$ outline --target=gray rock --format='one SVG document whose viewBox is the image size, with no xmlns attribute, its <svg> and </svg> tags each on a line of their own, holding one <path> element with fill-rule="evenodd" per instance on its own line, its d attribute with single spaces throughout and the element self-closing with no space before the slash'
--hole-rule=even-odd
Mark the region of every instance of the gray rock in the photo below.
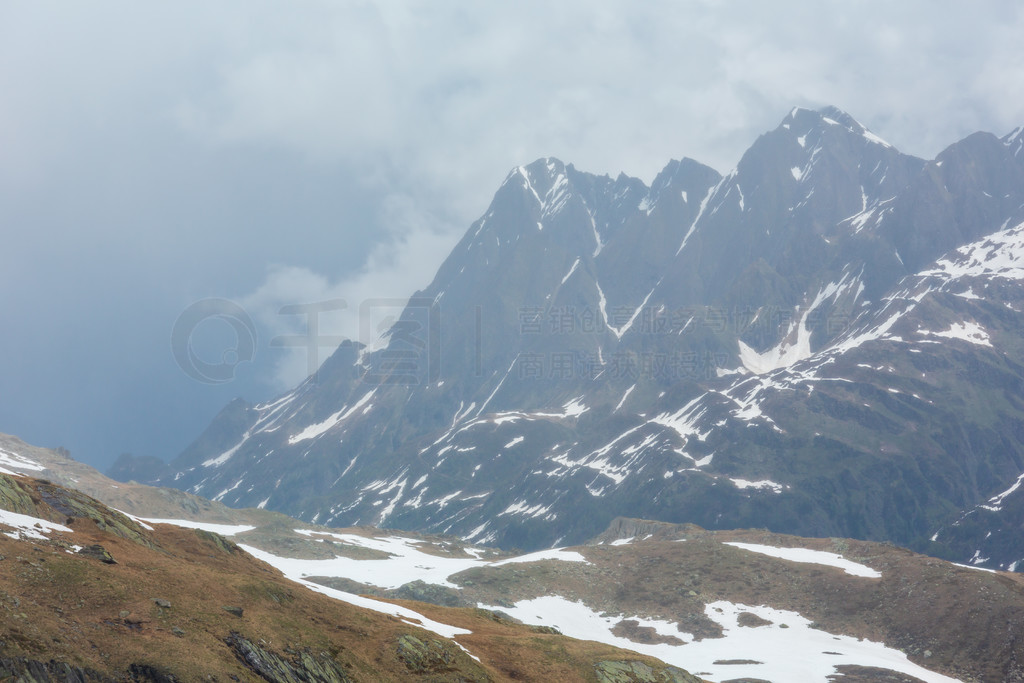
<svg viewBox="0 0 1024 683">
<path fill-rule="evenodd" d="M 80 549 L 77 554 L 92 558 L 97 559 L 106 564 L 117 564 L 117 562 L 103 546 L 98 544 L 93 544 Z"/>
</svg>

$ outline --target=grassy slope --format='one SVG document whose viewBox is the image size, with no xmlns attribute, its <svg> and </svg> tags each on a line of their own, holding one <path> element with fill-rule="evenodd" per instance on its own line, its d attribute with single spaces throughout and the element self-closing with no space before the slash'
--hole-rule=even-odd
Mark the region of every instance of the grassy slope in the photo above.
<svg viewBox="0 0 1024 683">
<path fill-rule="evenodd" d="M 94 519 L 107 520 L 116 515 L 98 504 L 87 515 L 71 518 L 72 534 L 52 532 L 47 540 L 14 539 L 0 533 L 0 656 L 63 661 L 111 676 L 121 676 L 132 664 L 144 664 L 184 680 L 261 680 L 241 663 L 224 641 L 234 632 L 287 660 L 307 651 L 314 657 L 333 659 L 355 680 L 508 680 L 512 679 L 596 681 L 595 664 L 603 660 L 643 660 L 659 671 L 666 668 L 656 661 L 606 646 L 533 632 L 529 628 L 499 621 L 484 611 L 432 609 L 431 618 L 475 631 L 463 643 L 482 661 L 478 664 L 449 641 L 392 617 L 351 606 L 315 593 L 284 579 L 278 572 L 212 535 L 161 525 L 151 532 L 135 528 L 124 537 L 100 528 Z M 38 481 L 0 476 L 0 484 L 9 499 L 23 492 L 33 500 L 36 516 L 67 523 L 67 516 L 42 501 Z M 421 660 L 410 666 L 402 658 L 400 644 L 404 635 L 426 642 L 437 641 L 435 649 L 448 662 Z M 101 544 L 117 561 L 115 565 L 68 551 L 69 545 Z M 241 618 L 222 609 L 226 606 L 242 607 Z M 158 606 L 156 599 L 169 601 L 170 607 Z"/>
</svg>

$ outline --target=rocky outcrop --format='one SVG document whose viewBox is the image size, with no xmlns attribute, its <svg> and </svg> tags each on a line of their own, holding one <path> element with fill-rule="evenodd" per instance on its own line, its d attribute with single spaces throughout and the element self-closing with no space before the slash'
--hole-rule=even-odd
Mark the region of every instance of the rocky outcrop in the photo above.
<svg viewBox="0 0 1024 683">
<path fill-rule="evenodd" d="M 0 680 L 21 683 L 117 683 L 121 681 L 129 681 L 133 683 L 179 683 L 179 679 L 151 666 L 135 664 L 131 665 L 125 675 L 117 678 L 106 677 L 96 671 L 52 660 L 45 662 L 18 657 L 0 659 Z"/>
<path fill-rule="evenodd" d="M 114 463 L 110 468 L 108 476 L 122 482 L 136 482 L 144 484 L 150 484 L 156 481 L 167 472 L 169 466 L 162 460 L 152 456 L 134 456 L 124 452 Z"/>
<path fill-rule="evenodd" d="M 215 547 L 219 550 L 225 553 L 230 554 L 238 553 L 241 549 L 233 542 L 219 534 L 201 529 L 195 529 L 194 532 L 201 540 Z"/>
<path fill-rule="evenodd" d="M 397 599 L 411 600 L 450 607 L 470 607 L 475 605 L 472 601 L 467 599 L 456 589 L 426 583 L 420 580 L 416 580 L 405 584 L 396 589 L 385 592 L 386 597 Z"/>
<path fill-rule="evenodd" d="M 399 637 L 397 647 L 399 659 L 405 664 L 410 673 L 437 681 L 466 681 L 481 682 L 490 680 L 489 676 L 464 652 L 452 642 L 435 639 L 423 640 L 407 634 Z"/>
<path fill-rule="evenodd" d="M 342 666 L 326 653 L 313 654 L 308 650 L 294 653 L 292 660 L 288 661 L 250 641 L 238 633 L 234 632 L 225 640 L 238 658 L 246 667 L 266 680 L 275 683 L 351 683 L 352 679 L 347 675 Z"/>
<path fill-rule="evenodd" d="M 142 526 L 127 516 L 108 507 L 83 493 L 39 480 L 0 474 L 0 508 L 42 519 L 72 526 L 79 520 L 93 524 L 101 530 L 150 548 L 157 548 L 150 536 Z"/>
<path fill-rule="evenodd" d="M 595 664 L 595 673 L 599 683 L 701 683 L 701 679 L 695 677 L 683 670 L 673 667 L 654 668 L 640 661 L 602 661 Z"/>
<path fill-rule="evenodd" d="M 52 682 L 69 683 L 100 683 L 108 680 L 96 672 L 56 661 L 42 662 L 19 657 L 18 658 L 0 659 L 0 680 L 13 680 L 19 683 L 48 683 Z"/>
<path fill-rule="evenodd" d="M 96 559 L 106 564 L 118 564 L 112 556 L 102 545 L 97 544 L 93 544 L 81 548 L 77 552 L 77 554 Z"/>
</svg>

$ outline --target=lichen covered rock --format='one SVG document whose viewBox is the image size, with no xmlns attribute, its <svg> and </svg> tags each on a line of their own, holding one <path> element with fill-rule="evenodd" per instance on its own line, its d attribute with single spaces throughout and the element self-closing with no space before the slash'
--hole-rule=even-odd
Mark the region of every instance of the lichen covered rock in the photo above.
<svg viewBox="0 0 1024 683">
<path fill-rule="evenodd" d="M 481 682 L 490 680 L 489 676 L 463 651 L 454 643 L 437 639 L 422 640 L 408 633 L 399 637 L 397 645 L 398 656 L 411 673 L 435 681 L 466 681 Z"/>
<path fill-rule="evenodd" d="M 297 653 L 291 661 L 286 660 L 280 656 L 250 641 L 237 632 L 233 632 L 226 640 L 239 660 L 248 668 L 266 680 L 275 683 L 351 683 L 352 679 L 347 675 L 342 666 L 326 653 L 314 654 L 307 650 Z"/>
<path fill-rule="evenodd" d="M 595 672 L 599 683 L 701 683 L 701 679 L 695 677 L 683 670 L 669 666 L 655 668 L 641 661 L 602 661 L 595 664 Z"/>
</svg>

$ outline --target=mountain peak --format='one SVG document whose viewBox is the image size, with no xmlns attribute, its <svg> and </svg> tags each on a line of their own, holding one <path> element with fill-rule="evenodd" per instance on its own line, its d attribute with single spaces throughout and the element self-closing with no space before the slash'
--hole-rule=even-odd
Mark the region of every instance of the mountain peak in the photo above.
<svg viewBox="0 0 1024 683">
<path fill-rule="evenodd" d="M 545 157 L 536 160 L 524 166 L 519 166 L 513 169 L 506 178 L 504 186 L 519 186 L 528 199 L 536 202 L 542 214 L 548 214 L 554 205 L 558 209 L 567 197 L 567 190 L 569 183 L 565 165 L 559 160 L 553 157 Z"/>
<path fill-rule="evenodd" d="M 831 126 L 837 126 L 845 129 L 855 135 L 864 137 L 867 141 L 887 147 L 893 147 L 889 143 L 873 133 L 866 127 L 849 114 L 835 106 L 829 105 L 816 110 L 799 107 L 794 107 L 780 124 L 780 128 L 788 130 L 801 136 L 812 130 L 824 131 Z"/>
<path fill-rule="evenodd" d="M 670 160 L 663 170 L 659 172 L 652 183 L 648 195 L 647 204 L 651 209 L 657 204 L 659 200 L 666 192 L 673 191 L 679 193 L 683 203 L 688 203 L 692 200 L 698 203 L 702 200 L 702 193 L 696 188 L 704 188 L 715 185 L 721 179 L 721 175 L 714 169 L 688 157 L 684 157 L 679 160 Z"/>
<path fill-rule="evenodd" d="M 543 157 L 523 166 L 519 166 L 511 171 L 510 176 L 518 175 L 536 187 L 548 188 L 566 175 L 566 165 L 559 159 L 552 157 Z"/>
<path fill-rule="evenodd" d="M 846 112 L 833 105 L 828 105 L 815 110 L 797 106 L 792 108 L 782 122 L 784 124 L 796 122 L 830 122 L 837 123 L 851 129 L 864 129 L 863 125 Z"/>
<path fill-rule="evenodd" d="M 817 113 L 821 116 L 823 120 L 833 121 L 850 129 L 859 132 L 867 129 L 864 126 L 850 115 L 837 107 L 830 105 L 818 109 Z"/>
</svg>

